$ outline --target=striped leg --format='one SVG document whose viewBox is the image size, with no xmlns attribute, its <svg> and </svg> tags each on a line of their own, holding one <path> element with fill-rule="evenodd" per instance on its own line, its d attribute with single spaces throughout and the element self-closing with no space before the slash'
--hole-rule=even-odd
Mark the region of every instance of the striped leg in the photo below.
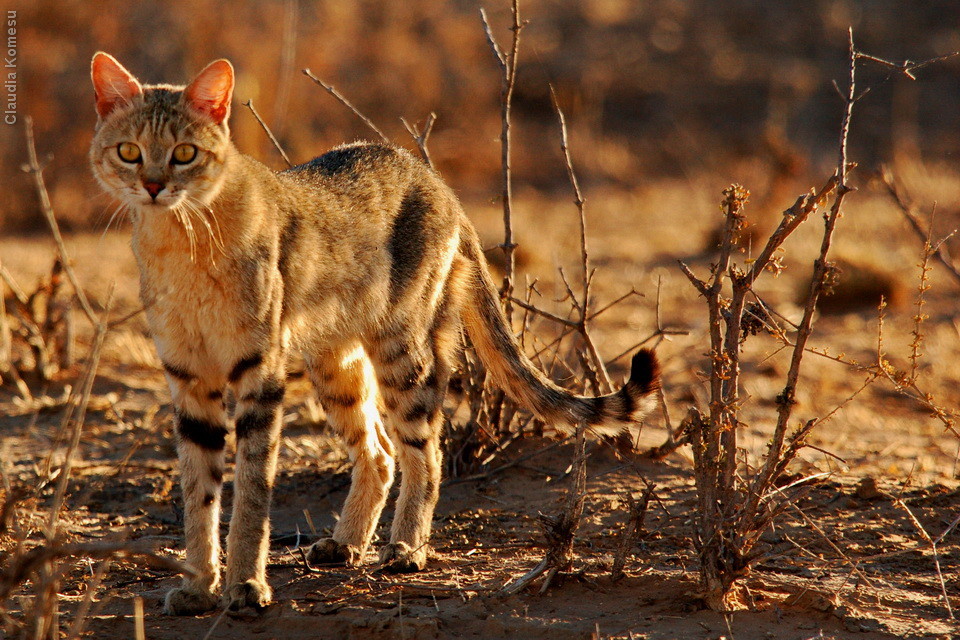
<svg viewBox="0 0 960 640">
<path fill-rule="evenodd" d="M 393 448 L 383 427 L 378 408 L 374 373 L 368 357 L 358 345 L 355 349 L 335 354 L 326 354 L 313 358 L 310 363 L 311 376 L 332 428 L 344 439 L 351 460 L 354 464 L 351 487 L 332 537 L 323 539 L 312 545 L 308 553 L 308 560 L 316 564 L 339 563 L 356 565 L 361 563 L 374 532 L 393 480 L 394 465 Z"/>
<path fill-rule="evenodd" d="M 282 416 L 282 402 L 285 391 L 284 358 L 278 350 L 267 354 L 254 354 L 237 362 L 230 375 L 230 381 L 234 384 L 237 400 L 235 424 L 237 444 L 233 510 L 227 541 L 227 569 L 223 601 L 231 609 L 236 610 L 249 606 L 259 609 L 269 603 L 272 593 L 266 578 L 266 567 L 269 550 L 269 512 L 276 467 Z"/>
<path fill-rule="evenodd" d="M 381 393 L 388 416 L 389 433 L 396 443 L 401 476 L 401 485 L 393 522 L 390 542 L 381 549 L 380 561 L 386 568 L 396 571 L 417 571 L 424 567 L 430 551 L 428 544 L 434 508 L 438 499 L 441 474 L 440 436 L 443 420 L 441 405 L 450 374 L 450 357 L 443 345 L 433 334 L 428 344 L 401 333 L 382 338 L 372 350 Z"/>
<path fill-rule="evenodd" d="M 193 576 L 184 578 L 183 585 L 166 593 L 164 612 L 173 615 L 195 615 L 216 607 L 220 576 L 220 559 L 219 522 L 224 461 L 225 436 L 227 432 L 222 390 L 210 388 L 189 373 L 171 365 L 165 365 L 175 405 L 177 442 L 183 498 L 186 547 L 186 561 L 197 573 Z"/>
</svg>

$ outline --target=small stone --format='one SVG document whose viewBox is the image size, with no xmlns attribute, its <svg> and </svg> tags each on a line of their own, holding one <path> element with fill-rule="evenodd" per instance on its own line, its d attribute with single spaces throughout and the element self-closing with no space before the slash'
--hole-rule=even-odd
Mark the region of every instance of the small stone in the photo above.
<svg viewBox="0 0 960 640">
<path fill-rule="evenodd" d="M 887 497 L 887 494 L 878 488 L 875 478 L 869 477 L 864 477 L 858 484 L 855 494 L 858 499 L 865 500 L 874 500 Z"/>
</svg>

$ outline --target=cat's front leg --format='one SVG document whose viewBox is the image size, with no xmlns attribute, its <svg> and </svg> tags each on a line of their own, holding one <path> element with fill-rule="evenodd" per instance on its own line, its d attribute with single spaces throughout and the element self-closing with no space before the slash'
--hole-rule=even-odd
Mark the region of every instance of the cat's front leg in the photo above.
<svg viewBox="0 0 960 640">
<path fill-rule="evenodd" d="M 285 391 L 284 358 L 278 347 L 266 353 L 255 352 L 237 362 L 230 373 L 230 381 L 234 385 L 237 402 L 235 414 L 236 443 L 235 496 L 227 543 L 227 570 L 223 601 L 232 611 L 246 607 L 261 608 L 269 604 L 272 594 L 265 574 L 269 550 L 269 513 L 276 466 L 282 417 L 282 402 Z"/>
<path fill-rule="evenodd" d="M 216 608 L 218 601 L 217 593 L 220 583 L 220 559 L 219 524 L 221 489 L 223 476 L 225 439 L 227 432 L 222 390 L 211 387 L 188 371 L 170 363 L 164 364 L 174 401 L 177 442 L 183 498 L 187 564 L 194 570 L 195 574 L 184 578 L 183 584 L 167 593 L 164 612 L 171 615 L 195 615 Z"/>
</svg>

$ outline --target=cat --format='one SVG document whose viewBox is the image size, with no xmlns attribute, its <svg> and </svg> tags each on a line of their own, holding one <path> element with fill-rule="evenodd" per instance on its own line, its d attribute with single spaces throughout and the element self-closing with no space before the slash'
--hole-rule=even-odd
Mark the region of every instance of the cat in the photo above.
<svg viewBox="0 0 960 640">
<path fill-rule="evenodd" d="M 275 475 L 288 353 L 301 352 L 332 429 L 344 438 L 353 466 L 352 485 L 332 536 L 312 544 L 307 558 L 314 563 L 362 563 L 393 481 L 395 458 L 402 476 L 389 542 L 380 549 L 379 563 L 391 571 L 414 571 L 424 568 L 441 475 L 441 406 L 460 345 L 463 324 L 494 384 L 545 421 L 559 425 L 587 424 L 597 433 L 613 434 L 640 420 L 655 405 L 660 368 L 653 352 L 642 349 L 633 357 L 629 379 L 617 393 L 595 398 L 576 396 L 553 383 L 523 355 L 504 316 L 478 237 L 453 192 L 429 166 L 403 149 L 385 144 L 352 143 L 285 171 L 275 172 L 233 147 L 228 126 L 234 82 L 233 68 L 227 60 L 213 61 L 187 86 L 143 85 L 111 56 L 101 52 L 92 57 L 92 74 L 98 119 L 89 155 L 94 175 L 131 217 L 133 250 L 140 270 L 140 295 L 172 395 L 183 498 L 187 562 L 195 572 L 166 595 L 164 610 L 171 615 L 194 615 L 219 606 L 264 608 L 273 596 L 266 576 L 271 492 Z M 233 512 L 227 537 L 226 572 L 221 596 L 219 521 L 227 435 L 232 425 L 236 441 Z M 229 388 L 237 401 L 231 419 L 223 396 Z"/>
</svg>

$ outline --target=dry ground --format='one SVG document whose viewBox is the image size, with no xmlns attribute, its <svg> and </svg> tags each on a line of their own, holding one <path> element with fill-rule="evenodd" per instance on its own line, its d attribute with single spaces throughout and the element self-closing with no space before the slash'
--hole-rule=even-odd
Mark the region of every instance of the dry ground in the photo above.
<svg viewBox="0 0 960 640">
<path fill-rule="evenodd" d="M 765 563 L 746 582 L 756 608 L 725 618 L 702 608 L 696 596 L 696 557 L 689 537 L 694 499 L 690 452 L 682 449 L 661 462 L 617 456 L 601 443 L 590 444 L 587 510 L 576 544 L 578 572 L 541 596 L 534 590 L 504 600 L 491 592 L 536 564 L 544 553 L 536 514 L 556 512 L 572 480 L 566 474 L 573 453 L 570 444 L 527 437 L 500 454 L 490 467 L 515 463 L 476 481 L 447 480 L 435 520 L 436 560 L 422 575 L 395 577 L 364 569 L 323 568 L 310 572 L 292 548 L 313 536 L 306 511 L 317 531 L 330 527 L 346 493 L 350 473 L 342 447 L 325 434 L 304 379 L 291 381 L 273 520 L 274 536 L 270 571 L 277 603 L 259 617 L 207 616 L 185 619 L 163 617 L 158 604 L 175 576 L 118 562 L 105 579 L 87 628 L 94 638 L 133 638 L 133 596 L 145 597 L 147 639 L 201 638 L 215 625 L 211 638 L 591 638 L 785 638 L 953 638 L 959 633 L 944 604 L 932 554 L 898 497 L 934 538 L 960 514 L 956 464 L 957 440 L 922 407 L 878 381 L 822 425 L 794 471 L 825 474 L 810 495 L 764 540 L 785 554 Z M 599 270 L 595 302 L 599 305 L 633 288 L 643 293 L 604 315 L 595 328 L 600 350 L 611 358 L 654 330 L 658 280 L 662 324 L 690 332 L 659 344 L 666 394 L 674 424 L 692 404 L 704 405 L 706 310 L 675 265 L 682 257 L 701 275 L 710 267 L 705 241 L 718 216 L 720 181 L 693 179 L 639 186 L 631 192 L 587 193 L 592 255 Z M 129 539 L 151 541 L 164 553 L 179 554 L 182 546 L 177 475 L 167 391 L 139 316 L 109 333 L 77 464 L 73 473 L 64 524 L 78 540 Z M 896 280 L 903 301 L 887 313 L 884 346 L 897 366 L 905 367 L 920 245 L 888 202 L 864 180 L 841 223 L 836 255 L 871 264 Z M 543 307 L 561 310 L 554 266 L 576 267 L 576 211 L 570 204 L 530 192 L 518 195 L 517 237 L 523 248 L 523 274 L 539 278 Z M 921 384 L 943 407 L 960 407 L 960 350 L 955 299 L 958 285 L 938 269 L 930 296 Z M 53 445 L 61 408 L 25 405 L 6 387 L 0 389 L 0 450 L 9 479 L 28 483 Z M 120 314 L 136 309 L 136 271 L 122 232 L 67 238 L 81 280 L 97 300 L 116 281 Z M 787 364 L 773 337 L 759 336 L 748 341 L 744 444 L 749 457 L 762 453 Z M 860 387 L 865 376 L 824 357 L 810 355 L 805 363 L 796 420 L 827 414 Z M 869 364 L 877 349 L 877 314 L 867 305 L 862 311 L 819 318 L 814 344 Z M 786 317 L 797 317 L 794 298 L 813 257 L 817 218 L 788 243 L 785 274 L 760 286 L 761 294 Z M 658 485 L 643 534 L 619 583 L 609 578 L 609 567 L 625 517 L 624 493 L 641 491 L 644 479 Z M 960 179 L 935 167 L 914 167 L 903 175 L 911 191 L 939 204 L 939 225 L 948 228 L 957 209 Z M 52 260 L 52 242 L 45 237 L 0 239 L 0 257 L 23 285 L 31 286 Z M 940 542 L 939 557 L 952 606 L 960 608 L 960 532 L 954 530 Z M 61 588 L 66 622 L 84 594 L 92 565 L 79 562 Z M 492 205 L 467 207 L 491 245 L 495 242 L 499 213 Z M 654 416 L 640 437 L 644 447 L 661 443 L 665 435 L 663 416 Z M 36 394 L 58 399 L 79 373 L 73 370 Z M 768 221 L 791 202 L 781 202 L 753 214 Z M 535 322 L 534 332 L 546 336 L 552 328 Z M 751 171 L 744 169 L 739 179 L 750 187 Z M 49 507 L 50 495 L 43 494 L 37 508 Z M 622 360 L 610 370 L 623 375 Z"/>
</svg>

